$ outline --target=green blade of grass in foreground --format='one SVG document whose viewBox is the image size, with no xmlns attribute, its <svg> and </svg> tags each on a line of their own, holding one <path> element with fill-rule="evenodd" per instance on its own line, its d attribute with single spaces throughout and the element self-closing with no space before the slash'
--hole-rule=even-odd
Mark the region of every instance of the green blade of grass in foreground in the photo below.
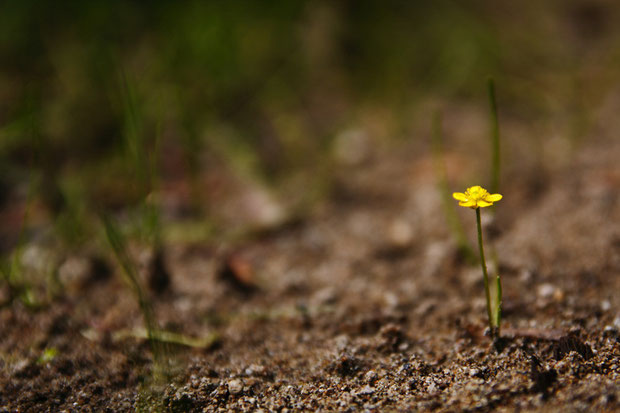
<svg viewBox="0 0 620 413">
<path fill-rule="evenodd" d="M 488 81 L 488 90 L 490 106 L 491 128 L 492 163 L 492 169 L 491 173 L 492 179 L 490 191 L 493 193 L 499 193 L 500 171 L 501 164 L 500 153 L 500 136 L 498 115 L 494 81 L 491 77 Z"/>
<path fill-rule="evenodd" d="M 489 77 L 488 84 L 488 89 L 490 109 L 491 125 L 491 140 L 492 158 L 491 163 L 492 167 L 491 174 L 492 178 L 491 187 L 491 193 L 499 193 L 501 160 L 500 151 L 500 135 L 498 114 L 494 80 Z M 496 276 L 496 284 L 495 302 L 493 306 L 493 313 L 494 323 L 497 329 L 498 338 L 501 321 L 502 289 L 499 273 Z M 494 267 L 497 272 L 499 268 L 496 255 L 493 253 Z"/>
<path fill-rule="evenodd" d="M 452 202 L 452 194 L 450 190 L 447 178 L 447 174 L 444 162 L 443 136 L 441 127 L 442 123 L 441 113 L 437 110 L 433 116 L 433 120 L 431 138 L 435 168 L 438 179 L 438 187 L 441 197 L 443 210 L 451 232 L 457 243 L 458 248 L 469 263 L 474 264 L 479 261 L 473 249 L 467 239 L 464 229 Z"/>
<path fill-rule="evenodd" d="M 500 276 L 498 273 L 496 276 L 496 294 L 494 306 L 494 322 L 497 327 L 498 331 L 498 338 L 500 334 L 501 323 L 502 311 L 502 288 Z"/>
<path fill-rule="evenodd" d="M 122 330 L 113 334 L 113 340 L 122 340 L 126 338 L 151 339 L 164 343 L 203 349 L 212 347 L 219 339 L 219 334 L 213 333 L 203 337 L 193 337 L 169 331 L 161 330 L 157 330 L 151 333 L 150 338 L 147 330 L 138 328 L 133 330 Z"/>
<path fill-rule="evenodd" d="M 151 302 L 150 302 L 139 282 L 138 273 L 133 262 L 127 253 L 126 244 L 124 237 L 110 218 L 105 215 L 101 215 L 101 220 L 103 224 L 108 242 L 117 260 L 122 268 L 122 272 L 123 278 L 136 297 L 139 307 L 144 319 L 147 335 L 153 353 L 155 372 L 163 372 L 163 363 L 164 349 L 160 342 L 156 337 L 158 329 L 153 314 Z"/>
</svg>

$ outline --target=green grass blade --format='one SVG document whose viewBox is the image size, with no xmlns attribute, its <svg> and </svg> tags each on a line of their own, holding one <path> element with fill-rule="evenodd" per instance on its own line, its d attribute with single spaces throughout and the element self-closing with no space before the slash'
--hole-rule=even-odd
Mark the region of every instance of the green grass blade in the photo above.
<svg viewBox="0 0 620 413">
<path fill-rule="evenodd" d="M 499 193 L 501 160 L 500 157 L 500 135 L 495 86 L 492 78 L 488 80 L 488 90 L 490 106 L 491 128 L 492 163 L 492 169 L 491 174 L 492 178 L 491 187 L 491 193 Z"/>
<path fill-rule="evenodd" d="M 502 288 L 501 281 L 499 273 L 496 276 L 496 298 L 494 308 L 494 322 L 497 329 L 497 334 L 499 338 L 500 333 L 502 313 Z"/>
<path fill-rule="evenodd" d="M 152 339 L 163 343 L 202 349 L 209 348 L 215 344 L 219 340 L 219 336 L 215 333 L 210 334 L 203 337 L 193 337 L 182 334 L 164 330 L 155 330 L 152 335 Z M 132 330 L 122 330 L 113 334 L 113 340 L 122 340 L 129 337 L 140 339 L 149 339 L 148 331 L 144 329 L 136 329 Z"/>
<path fill-rule="evenodd" d="M 160 347 L 155 337 L 157 326 L 153 314 L 151 303 L 140 284 L 139 280 L 138 273 L 133 262 L 127 253 L 126 244 L 124 237 L 110 218 L 105 215 L 101 215 L 101 220 L 103 224 L 108 242 L 117 260 L 122 267 L 124 279 L 136 297 L 143 316 L 148 338 L 153 352 L 156 365 L 162 356 Z"/>
</svg>

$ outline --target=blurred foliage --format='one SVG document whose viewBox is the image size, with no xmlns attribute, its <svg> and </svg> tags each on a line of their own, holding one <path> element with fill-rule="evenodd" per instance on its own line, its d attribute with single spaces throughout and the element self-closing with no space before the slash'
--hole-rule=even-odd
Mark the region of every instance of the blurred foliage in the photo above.
<svg viewBox="0 0 620 413">
<path fill-rule="evenodd" d="M 612 24 L 619 8 L 609 1 L 554 1 L 526 4 L 501 4 L 488 0 L 454 1 L 371 1 L 367 0 L 247 2 L 243 1 L 133 2 L 43 2 L 24 0 L 1 2 L 0 25 L 0 201 L 4 206 L 18 190 L 29 170 L 40 176 L 41 199 L 52 215 L 68 221 L 92 207 L 107 209 L 141 204 L 152 188 L 144 181 L 175 178 L 190 182 L 196 206 L 208 203 L 208 195 L 201 193 L 199 176 L 206 169 L 223 165 L 276 186 L 297 171 L 311 173 L 324 162 L 334 136 L 377 108 L 392 114 L 385 122 L 410 122 L 412 111 L 428 96 L 485 101 L 485 80 L 493 75 L 501 91 L 505 107 L 520 115 L 533 117 L 562 112 L 588 123 L 583 109 L 600 98 L 620 65 L 619 28 Z M 76 225 L 68 223 L 72 238 L 80 239 Z"/>
</svg>

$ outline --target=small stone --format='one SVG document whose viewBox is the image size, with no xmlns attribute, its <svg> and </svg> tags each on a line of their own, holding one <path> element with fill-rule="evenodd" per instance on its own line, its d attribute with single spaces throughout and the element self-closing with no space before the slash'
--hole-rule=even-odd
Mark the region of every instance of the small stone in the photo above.
<svg viewBox="0 0 620 413">
<path fill-rule="evenodd" d="M 547 283 L 543 284 L 542 284 L 538 287 L 537 292 L 538 296 L 542 298 L 551 298 L 554 294 L 556 291 L 556 287 L 551 284 Z"/>
<path fill-rule="evenodd" d="M 235 395 L 240 394 L 243 390 L 243 382 L 239 379 L 232 379 L 228 384 L 228 389 L 230 393 Z"/>
<path fill-rule="evenodd" d="M 374 393 L 375 391 L 376 390 L 372 387 L 368 385 L 366 385 L 357 393 L 360 395 L 369 395 Z"/>
<path fill-rule="evenodd" d="M 370 370 L 365 374 L 364 379 L 367 383 L 373 383 L 377 380 L 378 376 L 375 370 Z"/>
<path fill-rule="evenodd" d="M 612 325 L 606 325 L 604 328 L 604 336 L 607 337 L 613 337 L 618 336 L 618 328 Z"/>
<path fill-rule="evenodd" d="M 387 308 L 393 309 L 397 308 L 399 304 L 399 299 L 397 295 L 393 293 L 389 292 L 386 292 L 383 297 L 384 297 L 384 301 Z"/>
<path fill-rule="evenodd" d="M 260 365 L 253 364 L 251 365 L 245 369 L 244 373 L 249 376 L 256 375 L 261 375 L 265 373 L 265 367 Z"/>
<path fill-rule="evenodd" d="M 28 368 L 29 364 L 29 360 L 25 359 L 22 359 L 14 364 L 13 366 L 14 372 L 18 373 L 18 374 L 24 371 Z"/>
<path fill-rule="evenodd" d="M 272 228 L 284 222 L 287 216 L 284 207 L 266 188 L 257 185 L 248 187 L 241 197 L 241 208 L 250 225 L 263 229 Z"/>
<path fill-rule="evenodd" d="M 90 268 L 87 259 L 83 257 L 70 257 L 62 263 L 58 269 L 58 277 L 64 286 L 72 287 L 75 284 L 82 284 L 88 277 Z"/>
<path fill-rule="evenodd" d="M 413 230 L 410 224 L 406 220 L 402 219 L 397 219 L 392 222 L 388 228 L 387 238 L 392 247 L 402 248 L 408 246 L 412 242 L 413 238 Z"/>
<path fill-rule="evenodd" d="M 519 280 L 524 283 L 529 282 L 533 279 L 534 273 L 531 269 L 524 268 L 520 271 L 519 276 Z"/>
<path fill-rule="evenodd" d="M 335 345 L 338 351 L 343 351 L 348 347 L 349 343 L 349 339 L 347 335 L 343 334 L 341 334 L 335 338 Z"/>
<path fill-rule="evenodd" d="M 89 283 L 106 279 L 110 276 L 111 271 L 106 261 L 98 257 L 88 257 L 74 256 L 66 259 L 58 268 L 58 279 L 64 287 L 72 293 L 75 293 L 88 286 Z"/>
<path fill-rule="evenodd" d="M 333 287 L 329 286 L 319 290 L 313 294 L 312 299 L 313 303 L 316 303 L 317 306 L 324 305 L 334 304 L 337 300 L 338 296 L 336 291 Z"/>
</svg>

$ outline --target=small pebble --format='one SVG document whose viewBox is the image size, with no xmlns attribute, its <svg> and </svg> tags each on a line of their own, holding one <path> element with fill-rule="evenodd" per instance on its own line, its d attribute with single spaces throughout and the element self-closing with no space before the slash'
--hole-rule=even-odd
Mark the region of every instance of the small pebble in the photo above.
<svg viewBox="0 0 620 413">
<path fill-rule="evenodd" d="M 394 247 L 400 247 L 400 248 L 408 246 L 412 241 L 414 236 L 412 227 L 405 219 L 400 218 L 393 221 L 388 228 L 388 242 Z"/>
<path fill-rule="evenodd" d="M 520 271 L 519 276 L 519 280 L 522 282 L 528 282 L 532 280 L 534 275 L 534 272 L 530 269 L 524 268 Z"/>
<path fill-rule="evenodd" d="M 550 298 L 554 293 L 556 289 L 552 284 L 545 283 L 547 284 L 542 284 L 538 287 L 537 292 L 538 296 L 542 298 Z"/>
<path fill-rule="evenodd" d="M 369 395 L 374 393 L 375 391 L 375 389 L 373 387 L 366 385 L 357 393 L 360 395 Z"/>
<path fill-rule="evenodd" d="M 609 337 L 617 336 L 618 334 L 618 328 L 617 328 L 614 326 L 610 325 L 606 325 L 604 328 L 604 336 Z"/>
<path fill-rule="evenodd" d="M 372 383 L 376 381 L 378 377 L 377 373 L 373 370 L 369 370 L 365 375 L 364 378 L 367 383 Z"/>
<path fill-rule="evenodd" d="M 228 384 L 228 389 L 231 394 L 236 394 L 234 395 L 241 393 L 243 390 L 243 382 L 239 379 L 232 379 Z"/>
<path fill-rule="evenodd" d="M 562 301 L 564 297 L 564 294 L 562 290 L 551 284 L 546 283 L 540 285 L 537 290 L 537 293 L 540 298 L 552 298 L 556 301 Z"/>
<path fill-rule="evenodd" d="M 265 371 L 265 367 L 260 365 L 254 364 L 251 365 L 245 369 L 244 373 L 249 376 L 254 375 L 260 375 L 264 373 Z"/>
</svg>

